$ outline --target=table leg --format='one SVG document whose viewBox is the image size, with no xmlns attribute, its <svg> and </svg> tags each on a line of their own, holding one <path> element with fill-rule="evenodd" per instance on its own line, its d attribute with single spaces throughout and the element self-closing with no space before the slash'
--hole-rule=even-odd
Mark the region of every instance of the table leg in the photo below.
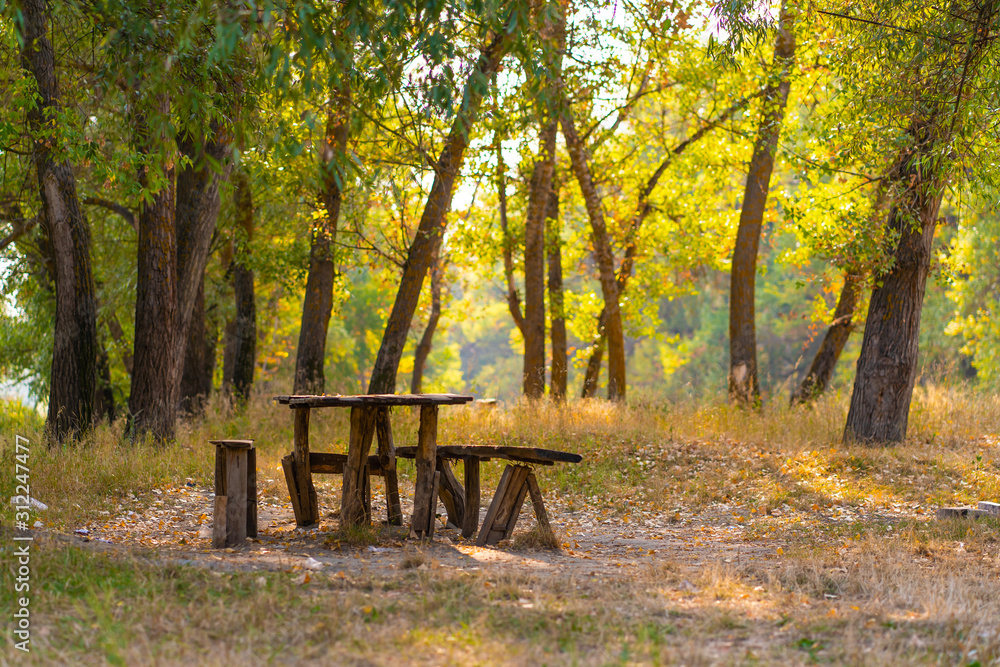
<svg viewBox="0 0 1000 667">
<path fill-rule="evenodd" d="M 341 506 L 341 527 L 362 525 L 366 517 L 364 497 L 367 482 L 364 478 L 367 474 L 367 459 L 374 433 L 375 412 L 376 408 L 362 407 L 351 407 L 351 428 L 347 460 L 344 466 Z"/>
<path fill-rule="evenodd" d="M 462 536 L 467 539 L 476 534 L 478 527 L 481 500 L 480 483 L 480 461 L 478 457 L 469 456 L 464 458 L 465 505 L 462 528 Z"/>
<path fill-rule="evenodd" d="M 397 467 L 395 451 L 388 408 L 382 407 L 378 409 L 376 420 L 376 427 L 378 439 L 378 453 L 385 481 L 387 508 L 387 519 L 389 525 L 402 525 L 402 515 L 398 487 Z"/>
<path fill-rule="evenodd" d="M 296 484 L 299 495 L 299 504 L 301 511 L 301 516 L 296 517 L 297 526 L 307 526 L 317 523 L 319 516 L 317 498 L 311 475 L 309 455 L 309 440 L 308 433 L 310 412 L 309 408 L 293 408 L 294 418 L 294 430 L 293 435 L 294 449 L 293 453 L 294 459 Z"/>
<path fill-rule="evenodd" d="M 437 405 L 423 405 L 420 409 L 420 423 L 416 456 L 416 478 L 414 494 L 414 508 L 411 521 L 411 528 L 419 537 L 433 532 L 430 522 L 434 519 L 432 512 L 432 502 L 436 502 L 434 495 L 434 478 L 436 466 L 436 455 Z"/>
</svg>

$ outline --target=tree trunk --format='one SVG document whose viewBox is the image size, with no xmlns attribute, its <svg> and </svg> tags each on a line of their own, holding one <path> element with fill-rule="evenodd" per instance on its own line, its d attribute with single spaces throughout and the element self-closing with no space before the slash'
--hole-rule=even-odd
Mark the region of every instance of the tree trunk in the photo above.
<svg viewBox="0 0 1000 667">
<path fill-rule="evenodd" d="M 861 274 L 850 270 L 844 277 L 844 282 L 835 311 L 834 318 L 806 374 L 797 390 L 791 396 L 790 405 L 808 404 L 825 392 L 839 357 L 854 328 L 853 317 L 861 291 L 862 283 Z"/>
<path fill-rule="evenodd" d="M 176 394 L 180 393 L 179 387 L 184 367 L 185 349 L 188 345 L 191 322 L 195 312 L 199 291 L 203 290 L 204 276 L 213 235 L 215 231 L 221 203 L 220 185 L 228 179 L 233 164 L 226 159 L 229 146 L 217 124 L 213 122 L 210 126 L 211 137 L 202 136 L 195 141 L 189 136 L 177 142 L 181 151 L 191 161 L 180 168 L 177 175 L 175 211 L 175 230 L 177 241 L 177 331 L 174 343 L 174 367 L 172 371 L 172 382 L 177 385 Z M 214 170 L 210 162 L 222 163 L 221 172 Z M 204 329 L 203 321 L 198 325 Z"/>
<path fill-rule="evenodd" d="M 432 348 L 433 337 L 441 314 L 441 286 L 443 267 L 440 258 L 436 255 L 430 268 L 431 286 L 431 309 L 427 324 L 415 352 L 413 373 L 411 380 L 411 393 L 416 394 L 422 393 L 422 379 L 427 360 Z"/>
<path fill-rule="evenodd" d="M 325 389 L 324 362 L 328 327 L 332 309 L 334 280 L 336 272 L 332 247 L 337 235 L 345 172 L 343 163 L 349 131 L 350 88 L 345 77 L 343 86 L 338 90 L 335 102 L 339 107 L 328 113 L 326 135 L 322 150 L 323 190 L 320 197 L 327 216 L 312 230 L 309 268 L 304 299 L 293 390 L 295 394 L 322 394 Z"/>
<path fill-rule="evenodd" d="M 566 399 L 568 367 L 567 340 L 562 279 L 561 238 L 561 224 L 559 216 L 559 197 L 558 186 L 553 175 L 553 187 L 550 189 L 546 214 L 546 243 L 548 258 L 548 287 L 551 327 L 550 331 L 551 345 L 551 365 L 550 396 L 553 401 L 564 403 Z"/>
<path fill-rule="evenodd" d="M 170 353 L 176 346 L 178 313 L 176 233 L 174 219 L 173 174 L 168 172 L 165 186 L 141 202 L 138 218 L 138 234 L 137 283 L 133 371 L 129 401 L 129 430 L 134 434 L 150 432 L 160 441 L 174 438 L 178 383 L 173 383 L 173 368 L 177 365 Z M 137 113 L 136 124 L 139 151 L 146 155 L 154 151 L 153 143 L 168 141 L 164 136 L 152 137 L 144 117 Z M 149 165 L 140 167 L 139 182 L 144 189 L 150 187 Z M 164 116 L 169 112 L 169 104 L 161 99 L 159 112 Z"/>
<path fill-rule="evenodd" d="M 756 265 L 762 222 L 782 124 L 784 120 L 795 50 L 793 31 L 796 8 L 786 0 L 782 4 L 774 55 L 772 81 L 765 90 L 764 110 L 748 172 L 731 271 L 730 314 L 730 349 L 729 400 L 744 407 L 758 405 L 760 398 L 755 339 L 755 283 Z"/>
<path fill-rule="evenodd" d="M 890 210 L 887 225 L 891 233 L 900 235 L 894 251 L 892 268 L 872 291 L 844 436 L 845 441 L 857 440 L 868 443 L 900 442 L 906 435 L 909 407 L 917 370 L 919 331 L 923 299 L 930 262 L 931 248 L 940 203 L 943 177 L 934 166 L 935 154 L 945 139 L 936 136 L 939 119 L 933 118 L 929 121 L 916 122 L 910 131 L 915 140 L 914 146 L 902 155 L 891 181 L 903 188 Z"/>
<path fill-rule="evenodd" d="M 897 238 L 891 268 L 876 285 L 871 296 L 843 440 L 870 443 L 887 443 L 902 441 L 906 435 L 909 408 L 917 372 L 919 329 L 934 232 L 944 188 L 950 175 L 947 163 L 956 126 L 961 123 L 963 99 L 969 94 L 967 82 L 973 81 L 982 62 L 997 3 L 992 0 L 965 6 L 976 18 L 959 23 L 964 30 L 953 35 L 956 43 L 966 42 L 966 51 L 960 65 L 952 59 L 954 52 L 945 54 L 942 66 L 936 66 L 934 86 L 916 101 L 913 121 L 908 131 L 911 142 L 903 148 L 888 179 L 888 185 L 898 192 L 886 222 L 892 236 Z"/>
<path fill-rule="evenodd" d="M 30 128 L 36 137 L 32 157 L 44 212 L 44 221 L 51 246 L 50 256 L 54 266 L 56 303 L 47 426 L 52 436 L 58 441 L 90 426 L 95 417 L 94 409 L 97 386 L 97 365 L 98 349 L 95 287 L 91 268 L 89 227 L 80 206 L 72 169 L 66 161 L 57 161 L 58 149 L 43 128 L 60 116 L 60 103 L 53 48 L 46 31 L 49 18 L 45 0 L 21 0 L 24 31 L 21 54 L 22 66 L 34 77 L 39 98 L 38 103 L 28 114 Z"/>
<path fill-rule="evenodd" d="M 246 402 L 252 388 L 255 365 L 256 340 L 257 336 L 254 284 L 254 276 L 246 261 L 254 230 L 254 214 L 251 182 L 243 170 L 237 172 L 234 187 L 234 205 L 238 230 L 243 234 L 237 246 L 232 267 L 232 277 L 236 306 L 236 315 L 233 336 L 231 385 L 228 389 L 239 402 Z M 226 353 L 231 354 L 228 347 Z"/>
<path fill-rule="evenodd" d="M 525 250 L 524 254 L 525 292 L 524 323 L 523 394 L 530 399 L 539 399 L 545 393 L 545 225 L 555 160 L 555 147 L 557 128 L 556 122 L 549 122 L 542 129 L 539 140 L 539 155 L 533 170 L 528 206 L 525 222 Z"/>
<path fill-rule="evenodd" d="M 582 193 L 591 225 L 595 259 L 598 265 L 600 281 L 605 304 L 606 322 L 604 330 L 608 338 L 609 359 L 608 399 L 613 400 L 625 400 L 626 376 L 623 327 L 618 297 L 619 293 L 614 264 L 614 259 L 605 223 L 602 205 L 595 187 L 585 151 L 576 129 L 574 121 L 568 109 L 562 115 L 561 122 L 566 143 L 574 171 Z"/>
<path fill-rule="evenodd" d="M 214 344 L 209 339 L 205 318 L 204 287 L 204 276 L 196 296 L 187 338 L 182 376 L 179 391 L 181 413 L 199 414 L 203 411 L 205 402 L 212 390 L 212 375 L 214 368 Z"/>
<path fill-rule="evenodd" d="M 447 139 L 435 167 L 435 178 L 414 238 L 410 246 L 391 314 L 388 320 L 370 380 L 368 393 L 394 393 L 398 366 L 422 286 L 434 252 L 438 248 L 446 221 L 446 214 L 450 207 L 456 178 L 461 167 L 475 121 L 489 82 L 495 74 L 503 57 L 513 43 L 513 26 L 506 26 L 481 53 L 466 84 L 461 105 L 457 112 Z"/>
</svg>

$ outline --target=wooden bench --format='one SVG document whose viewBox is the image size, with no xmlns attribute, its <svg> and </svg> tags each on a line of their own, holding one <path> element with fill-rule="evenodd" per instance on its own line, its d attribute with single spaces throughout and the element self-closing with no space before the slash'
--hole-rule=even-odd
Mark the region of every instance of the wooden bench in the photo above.
<svg viewBox="0 0 1000 667">
<path fill-rule="evenodd" d="M 436 476 L 439 480 L 438 494 L 446 508 L 449 522 L 462 528 L 462 536 L 468 538 L 476 533 L 481 499 L 480 486 L 480 462 L 495 459 L 515 461 L 506 466 L 476 540 L 478 546 L 493 545 L 513 534 L 526 494 L 530 494 L 533 509 L 539 525 L 543 530 L 551 532 L 540 489 L 531 466 L 536 465 L 552 465 L 558 462 L 577 463 L 583 460 L 579 454 L 529 447 L 456 445 L 437 447 Z M 449 461 L 461 459 L 464 464 L 464 489 L 452 471 Z M 398 447 L 395 456 L 402 458 L 415 458 L 417 447 Z"/>
</svg>

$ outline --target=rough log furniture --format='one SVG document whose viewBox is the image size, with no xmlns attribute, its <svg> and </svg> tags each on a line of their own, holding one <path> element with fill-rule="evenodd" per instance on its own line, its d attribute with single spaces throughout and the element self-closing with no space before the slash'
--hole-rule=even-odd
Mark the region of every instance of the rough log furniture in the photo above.
<svg viewBox="0 0 1000 667">
<path fill-rule="evenodd" d="M 340 521 L 342 526 L 355 526 L 371 519 L 369 475 L 373 473 L 385 476 L 388 522 L 393 525 L 402 525 L 396 471 L 396 456 L 388 410 L 393 406 L 420 406 L 420 422 L 416 452 L 416 478 L 411 529 L 419 535 L 432 536 L 434 526 L 433 504 L 436 499 L 439 476 L 435 471 L 437 443 L 437 414 L 439 406 L 472 402 L 473 396 L 449 394 L 383 395 L 329 396 L 284 395 L 274 397 L 275 401 L 292 409 L 294 416 L 293 452 L 282 460 L 297 525 L 310 526 L 319 520 L 318 502 L 312 480 L 312 473 L 338 473 L 343 475 Z M 350 408 L 350 435 L 347 456 L 316 453 L 310 453 L 308 429 L 311 410 L 328 407 Z M 378 456 L 369 456 L 372 439 L 378 435 Z"/>
<path fill-rule="evenodd" d="M 502 459 L 517 462 L 506 466 L 477 538 L 477 546 L 494 545 L 512 534 L 520 513 L 526 493 L 530 494 L 532 507 L 539 525 L 544 531 L 551 532 L 541 493 L 531 465 L 552 465 L 557 462 L 578 463 L 583 459 L 577 454 L 537 448 L 506 446 L 439 446 L 436 465 L 440 482 L 439 494 L 447 510 L 449 522 L 461 527 L 463 537 L 469 538 L 477 531 L 480 503 L 480 461 Z M 465 480 L 464 491 L 452 471 L 448 461 L 459 459 L 464 463 Z M 399 447 L 395 454 L 402 458 L 414 458 L 417 452 L 415 447 Z"/>
<path fill-rule="evenodd" d="M 241 546 L 248 537 L 257 537 L 256 453 L 252 440 L 210 440 L 216 447 L 215 470 L 215 496 L 212 544 L 213 548 Z"/>
</svg>

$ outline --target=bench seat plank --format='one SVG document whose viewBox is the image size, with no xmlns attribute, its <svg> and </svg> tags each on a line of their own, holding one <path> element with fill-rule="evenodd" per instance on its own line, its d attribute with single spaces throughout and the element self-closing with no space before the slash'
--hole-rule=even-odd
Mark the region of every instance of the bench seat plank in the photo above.
<svg viewBox="0 0 1000 667">
<path fill-rule="evenodd" d="M 374 394 L 372 395 L 335 396 L 291 395 L 283 395 L 275 396 L 273 400 L 280 404 L 295 408 L 333 407 L 411 406 L 434 405 L 452 405 L 468 403 L 473 401 L 473 397 L 468 395 L 450 394 Z"/>
<path fill-rule="evenodd" d="M 542 465 L 551 465 L 556 462 L 575 463 L 582 461 L 582 456 L 578 454 L 540 448 L 507 446 L 451 445 L 437 447 L 437 456 L 441 458 L 454 459 L 461 459 L 472 457 L 482 460 L 501 459 L 519 461 Z M 397 447 L 396 456 L 410 459 L 415 458 L 416 447 Z"/>
</svg>

